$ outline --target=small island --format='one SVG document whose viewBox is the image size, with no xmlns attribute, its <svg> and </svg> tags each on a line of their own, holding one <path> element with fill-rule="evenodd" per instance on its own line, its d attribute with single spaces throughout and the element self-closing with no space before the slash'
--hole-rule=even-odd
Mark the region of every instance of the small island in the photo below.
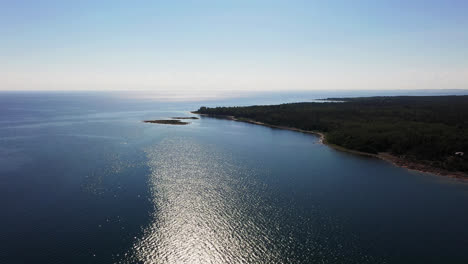
<svg viewBox="0 0 468 264">
<path fill-rule="evenodd" d="M 185 122 L 178 120 L 145 120 L 144 123 L 154 123 L 159 124 L 176 125 L 185 125 L 189 124 L 189 122 Z"/>
<path fill-rule="evenodd" d="M 322 142 L 336 149 L 383 159 L 399 166 L 414 170 L 460 178 L 468 179 L 468 96 L 397 96 L 393 97 L 331 98 L 327 99 L 320 103 L 316 102 L 294 103 L 275 105 L 260 105 L 244 107 L 201 107 L 193 113 L 211 117 L 222 118 L 267 126 L 274 128 L 286 129 L 302 132 L 319 134 Z"/>
<path fill-rule="evenodd" d="M 197 117 L 172 117 L 172 119 L 182 119 L 180 120 L 186 119 L 190 119 L 195 120 L 200 118 Z"/>
</svg>

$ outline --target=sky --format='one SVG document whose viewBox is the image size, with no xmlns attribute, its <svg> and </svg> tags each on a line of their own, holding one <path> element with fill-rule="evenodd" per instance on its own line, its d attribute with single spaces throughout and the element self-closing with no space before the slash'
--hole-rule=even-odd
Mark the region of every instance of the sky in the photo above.
<svg viewBox="0 0 468 264">
<path fill-rule="evenodd" d="M 241 0 L 197 1 L 130 1 L 0 0 L 0 90 L 102 90 L 106 91 L 125 90 L 185 93 L 219 93 L 252 91 L 367 90 L 430 89 L 468 89 L 468 0 L 398 0 L 380 1 L 376 0 L 278 1 Z"/>
</svg>

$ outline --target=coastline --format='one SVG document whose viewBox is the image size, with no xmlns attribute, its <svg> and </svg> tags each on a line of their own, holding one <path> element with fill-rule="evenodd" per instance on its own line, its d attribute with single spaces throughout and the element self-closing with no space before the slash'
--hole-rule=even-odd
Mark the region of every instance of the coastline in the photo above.
<svg viewBox="0 0 468 264">
<path fill-rule="evenodd" d="M 336 150 L 353 154 L 358 155 L 376 158 L 389 162 L 395 166 L 418 172 L 429 173 L 436 175 L 441 176 L 464 180 L 468 180 L 468 174 L 457 171 L 455 172 L 412 161 L 392 155 L 389 153 L 384 152 L 375 154 L 349 149 L 327 142 L 325 133 L 318 131 L 312 131 L 300 129 L 292 127 L 280 126 L 265 123 L 245 118 L 237 118 L 233 116 L 215 115 L 202 114 L 194 112 L 190 112 L 202 116 L 224 119 L 264 126 L 272 128 L 288 130 L 309 134 L 314 134 L 319 136 L 319 143 L 326 145 Z"/>
</svg>

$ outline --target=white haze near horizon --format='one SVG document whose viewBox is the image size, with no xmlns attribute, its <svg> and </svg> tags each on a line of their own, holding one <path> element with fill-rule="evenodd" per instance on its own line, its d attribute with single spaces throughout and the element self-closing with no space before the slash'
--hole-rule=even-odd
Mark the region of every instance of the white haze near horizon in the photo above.
<svg viewBox="0 0 468 264">
<path fill-rule="evenodd" d="M 436 1 L 372 1 L 368 0 L 344 1 L 265 1 L 261 0 L 239 1 L 140 1 L 136 3 L 125 1 L 56 1 L 52 0 L 36 1 L 19 0 L 0 3 L 0 90 L 19 91 L 146 91 L 162 97 L 181 98 L 219 98 L 254 92 L 383 90 L 450 89 L 468 89 L 468 4 L 456 0 Z"/>
</svg>

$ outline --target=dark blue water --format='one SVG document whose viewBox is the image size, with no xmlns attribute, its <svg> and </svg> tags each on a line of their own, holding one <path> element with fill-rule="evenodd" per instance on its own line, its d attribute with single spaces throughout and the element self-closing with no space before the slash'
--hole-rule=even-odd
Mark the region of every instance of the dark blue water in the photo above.
<svg viewBox="0 0 468 264">
<path fill-rule="evenodd" d="M 316 136 L 224 120 L 203 118 L 185 126 L 146 124 L 140 120 L 182 116 L 202 105 L 266 103 L 258 99 L 246 98 L 213 102 L 167 103 L 141 99 L 127 99 L 123 94 L 83 93 L 0 93 L 0 263 L 468 263 L 468 184 L 457 180 L 409 171 L 379 160 L 339 152 L 320 144 Z"/>
</svg>

